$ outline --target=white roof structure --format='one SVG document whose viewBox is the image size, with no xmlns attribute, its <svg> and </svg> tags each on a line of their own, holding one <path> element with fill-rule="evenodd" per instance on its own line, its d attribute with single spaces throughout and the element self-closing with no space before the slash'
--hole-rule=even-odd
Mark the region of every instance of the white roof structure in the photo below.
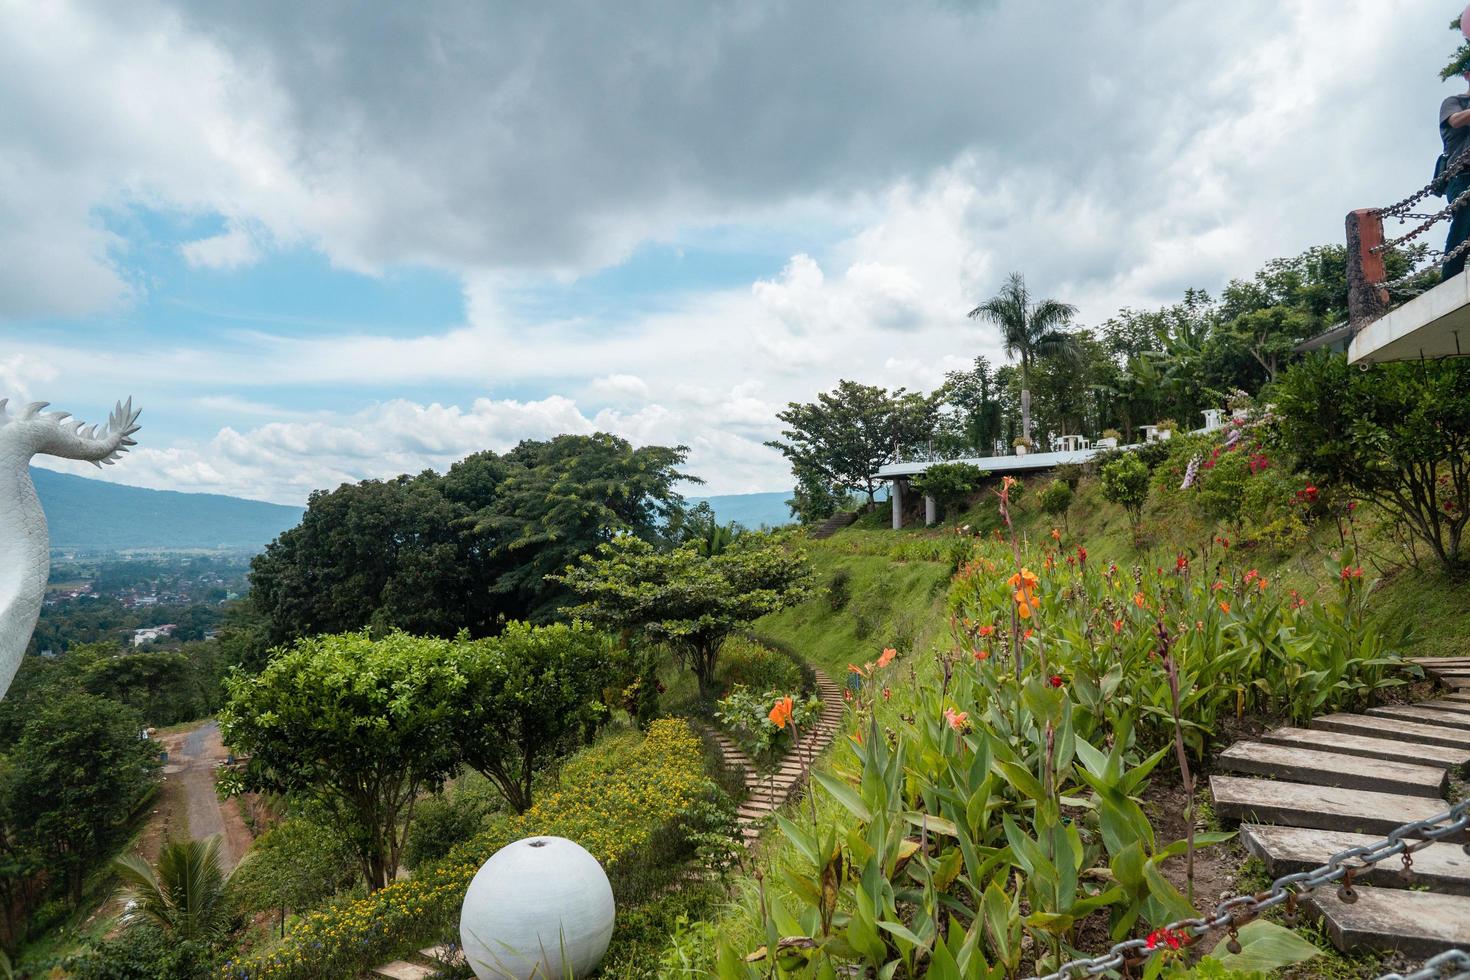
<svg viewBox="0 0 1470 980">
<path fill-rule="evenodd" d="M 1415 360 L 1470 355 L 1470 273 L 1461 273 L 1364 326 L 1352 339 L 1348 349 L 1349 363 L 1369 364 L 1389 361 Z"/>
<path fill-rule="evenodd" d="M 930 466 L 939 463 L 967 463 L 993 474 L 1054 468 L 1059 465 L 1084 463 L 1105 450 L 1093 448 L 1066 452 L 1028 453 L 1024 455 L 1013 455 L 913 462 L 898 462 L 885 465 L 877 471 L 876 476 L 881 479 L 889 479 L 911 477 L 924 472 Z"/>
</svg>

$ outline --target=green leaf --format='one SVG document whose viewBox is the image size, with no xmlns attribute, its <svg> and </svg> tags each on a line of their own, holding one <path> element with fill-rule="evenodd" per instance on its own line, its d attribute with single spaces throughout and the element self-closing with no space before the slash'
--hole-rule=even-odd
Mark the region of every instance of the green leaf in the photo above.
<svg viewBox="0 0 1470 980">
<path fill-rule="evenodd" d="M 857 792 L 848 784 L 829 773 L 813 770 L 812 777 L 854 816 L 864 823 L 871 823 L 872 814 Z"/>
<path fill-rule="evenodd" d="M 1265 920 L 1257 920 L 1247 924 L 1237 932 L 1242 949 L 1239 954 L 1232 954 L 1226 948 L 1228 937 L 1218 944 L 1209 957 L 1219 960 L 1227 969 L 1244 972 L 1258 971 L 1270 973 L 1316 956 L 1322 951 L 1309 941 L 1291 930 Z"/>
</svg>

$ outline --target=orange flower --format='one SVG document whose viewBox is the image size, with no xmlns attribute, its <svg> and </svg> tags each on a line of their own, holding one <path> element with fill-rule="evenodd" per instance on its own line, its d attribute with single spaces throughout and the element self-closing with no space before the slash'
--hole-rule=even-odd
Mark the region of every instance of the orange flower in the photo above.
<svg viewBox="0 0 1470 980">
<path fill-rule="evenodd" d="M 964 731 L 968 726 L 968 712 L 956 711 L 953 707 L 944 709 L 944 718 L 948 725 L 956 731 Z"/>
<path fill-rule="evenodd" d="M 1231 609 L 1230 603 L 1223 601 L 1219 601 L 1219 607 L 1222 612 L 1227 614 L 1230 613 Z"/>
<path fill-rule="evenodd" d="M 884 668 L 888 666 L 898 654 L 895 648 L 885 648 L 877 662 L 877 667 Z"/>
<path fill-rule="evenodd" d="M 850 736 L 852 740 L 856 745 L 861 746 L 864 744 L 861 731 L 856 731 Z"/>
<path fill-rule="evenodd" d="M 1139 608 L 1143 608 L 1147 602 L 1143 591 L 1135 592 L 1133 599 L 1134 604 Z"/>
<path fill-rule="evenodd" d="M 1112 625 L 1116 634 L 1121 632 L 1124 623 L 1124 619 L 1113 620 Z"/>
<path fill-rule="evenodd" d="M 1264 592 L 1268 586 L 1268 579 L 1264 577 L 1260 577 L 1257 582 L 1259 591 Z"/>
<path fill-rule="evenodd" d="M 1061 534 L 1060 530 L 1054 527 L 1051 531 L 1051 536 L 1053 540 L 1060 541 L 1061 538 Z"/>
<path fill-rule="evenodd" d="M 779 729 L 783 730 L 792 718 L 794 704 L 792 697 L 787 696 L 777 700 L 767 718 Z"/>
<path fill-rule="evenodd" d="M 866 675 L 863 668 L 850 663 L 848 666 L 848 671 L 861 677 Z"/>
<path fill-rule="evenodd" d="M 982 662 L 989 658 L 991 652 L 987 649 L 981 649 L 973 651 L 973 658 L 978 662 Z"/>
<path fill-rule="evenodd" d="M 978 630 L 978 635 L 981 637 L 988 637 L 994 634 L 995 630 L 995 626 L 987 624 L 988 625 L 981 626 Z"/>
<path fill-rule="evenodd" d="M 1009 578 L 1008 583 L 1013 589 L 1013 598 L 1017 605 L 1018 616 L 1022 619 L 1029 619 L 1037 605 L 1037 600 L 1035 592 L 1038 581 L 1038 577 L 1028 569 L 1024 568 Z"/>
</svg>

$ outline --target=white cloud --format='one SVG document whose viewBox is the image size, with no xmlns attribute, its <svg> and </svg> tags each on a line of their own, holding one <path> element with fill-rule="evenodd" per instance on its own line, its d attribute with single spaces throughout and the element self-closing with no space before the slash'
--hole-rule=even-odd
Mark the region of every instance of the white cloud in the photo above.
<svg viewBox="0 0 1470 980">
<path fill-rule="evenodd" d="M 179 248 L 190 266 L 228 270 L 252 264 L 262 256 L 262 250 L 255 234 L 242 224 L 232 222 L 226 231 L 217 235 L 188 242 Z"/>
</svg>

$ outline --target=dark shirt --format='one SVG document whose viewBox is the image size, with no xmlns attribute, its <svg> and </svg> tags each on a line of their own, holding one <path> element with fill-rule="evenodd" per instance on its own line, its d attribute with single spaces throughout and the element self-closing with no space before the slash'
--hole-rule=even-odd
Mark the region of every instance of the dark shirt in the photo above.
<svg viewBox="0 0 1470 980">
<path fill-rule="evenodd" d="M 1451 115 L 1470 108 L 1470 94 L 1448 96 L 1440 106 L 1439 125 L 1442 142 L 1447 159 L 1452 160 L 1470 141 L 1470 125 L 1455 128 L 1449 125 L 1448 120 Z"/>
</svg>

